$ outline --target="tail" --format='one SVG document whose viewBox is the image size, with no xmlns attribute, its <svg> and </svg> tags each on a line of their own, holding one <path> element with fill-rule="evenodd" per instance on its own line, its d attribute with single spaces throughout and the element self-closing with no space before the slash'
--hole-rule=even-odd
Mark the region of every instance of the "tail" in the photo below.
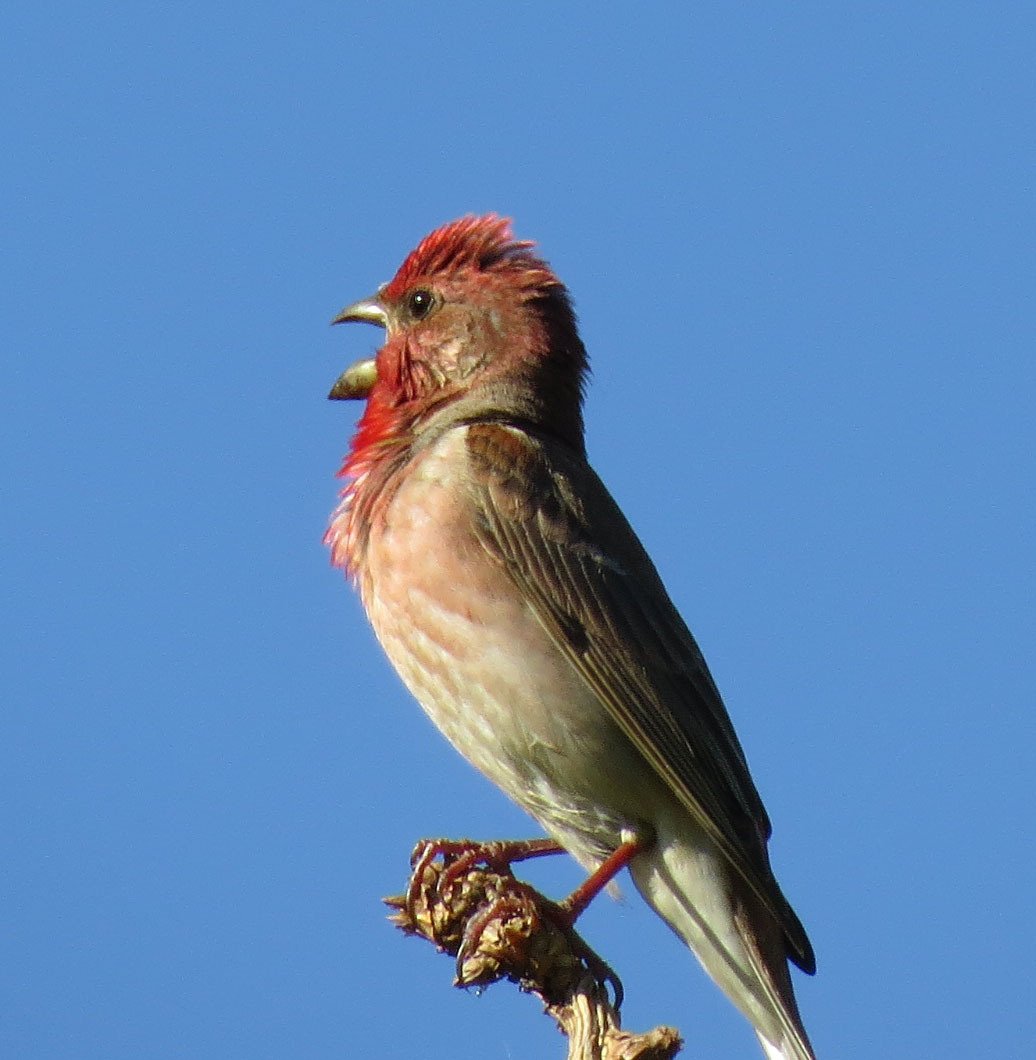
<svg viewBox="0 0 1036 1060">
<path fill-rule="evenodd" d="M 660 827 L 653 847 L 639 856 L 629 865 L 635 884 L 647 901 L 669 925 L 687 943 L 712 978 L 753 1025 L 768 1060 L 816 1060 L 800 1018 L 791 982 L 783 930 L 752 893 L 742 894 L 731 876 L 725 858 L 705 835 L 683 816 L 672 830 Z"/>
<path fill-rule="evenodd" d="M 761 1032 L 757 1032 L 762 1048 L 768 1060 L 815 1060 L 814 1054 L 808 1042 L 804 1040 L 798 1043 L 787 1042 L 781 1047 L 776 1046 L 763 1036 Z"/>
</svg>

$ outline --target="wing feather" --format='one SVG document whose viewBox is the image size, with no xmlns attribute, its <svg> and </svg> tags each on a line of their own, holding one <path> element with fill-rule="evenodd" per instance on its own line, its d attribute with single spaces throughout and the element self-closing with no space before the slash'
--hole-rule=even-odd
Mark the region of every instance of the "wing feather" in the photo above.
<svg viewBox="0 0 1036 1060">
<path fill-rule="evenodd" d="M 505 568 L 559 647 L 652 768 L 663 778 L 784 930 L 791 958 L 807 972 L 816 966 L 808 937 L 771 874 L 766 844 L 772 829 L 727 712 L 696 642 L 673 605 L 651 561 L 613 499 L 587 464 L 563 445 L 503 423 L 469 423 L 467 443 L 481 543 Z"/>
</svg>

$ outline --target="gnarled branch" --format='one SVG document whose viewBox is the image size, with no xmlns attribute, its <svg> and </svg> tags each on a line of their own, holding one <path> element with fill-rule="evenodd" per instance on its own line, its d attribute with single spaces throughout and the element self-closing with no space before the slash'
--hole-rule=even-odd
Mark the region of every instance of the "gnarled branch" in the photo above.
<svg viewBox="0 0 1036 1060">
<path fill-rule="evenodd" d="M 516 983 L 521 990 L 537 995 L 568 1039 L 568 1060 L 673 1060 L 683 1043 L 676 1030 L 662 1026 L 641 1035 L 623 1031 L 620 1024 L 621 985 L 612 971 L 558 915 L 558 907 L 515 876 L 507 865 L 483 863 L 469 857 L 458 861 L 457 849 L 464 845 L 429 842 L 419 844 L 412 859 L 414 870 L 405 895 L 384 900 L 397 911 L 389 918 L 406 933 L 421 936 L 457 959 L 455 986 L 484 986 L 504 978 Z"/>
</svg>

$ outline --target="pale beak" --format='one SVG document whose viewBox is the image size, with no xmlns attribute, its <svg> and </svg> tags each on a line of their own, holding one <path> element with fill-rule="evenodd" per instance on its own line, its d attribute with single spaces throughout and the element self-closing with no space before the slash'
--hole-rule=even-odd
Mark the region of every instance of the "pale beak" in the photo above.
<svg viewBox="0 0 1036 1060">
<path fill-rule="evenodd" d="M 332 400 L 366 399 L 376 381 L 377 376 L 375 358 L 366 358 L 352 364 L 335 382 L 328 395 Z M 357 321 L 370 323 L 384 328 L 388 327 L 388 316 L 377 296 L 361 300 L 344 308 L 330 323 L 335 324 Z"/>
<path fill-rule="evenodd" d="M 388 316 L 378 297 L 374 297 L 363 299 L 346 307 L 331 321 L 331 325 L 356 321 L 366 322 L 387 328 L 388 324 Z"/>
<path fill-rule="evenodd" d="M 336 400 L 364 399 L 368 396 L 376 381 L 377 375 L 376 363 L 374 358 L 359 360 L 345 370 L 333 385 L 328 395 L 329 399 Z"/>
</svg>

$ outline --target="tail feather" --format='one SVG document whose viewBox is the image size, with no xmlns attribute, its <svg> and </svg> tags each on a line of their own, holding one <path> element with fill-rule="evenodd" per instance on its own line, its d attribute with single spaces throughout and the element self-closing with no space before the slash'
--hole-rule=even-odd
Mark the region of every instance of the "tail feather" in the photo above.
<svg viewBox="0 0 1036 1060">
<path fill-rule="evenodd" d="M 754 937 L 746 938 L 746 947 L 751 965 L 768 998 L 771 1010 L 776 1016 L 782 1033 L 775 1041 L 770 1039 L 771 1032 L 756 1026 L 757 1035 L 769 1060 L 815 1060 L 815 1056 L 800 1018 L 784 953 L 771 954 L 768 960 L 757 946 Z"/>
<path fill-rule="evenodd" d="M 812 1050 L 804 1052 L 802 1044 L 788 1041 L 779 1046 L 772 1043 L 759 1032 L 756 1032 L 763 1050 L 768 1060 L 815 1060 Z M 808 1042 L 805 1047 L 808 1049 Z"/>
<path fill-rule="evenodd" d="M 816 1060 L 799 1016 L 788 967 L 784 931 L 753 894 L 738 895 L 737 880 L 731 880 L 724 857 L 703 833 L 694 833 L 683 819 L 674 830 L 659 829 L 652 849 L 637 857 L 630 867 L 635 884 L 652 907 L 690 947 L 709 974 L 755 1028 L 768 1060 Z"/>
</svg>

